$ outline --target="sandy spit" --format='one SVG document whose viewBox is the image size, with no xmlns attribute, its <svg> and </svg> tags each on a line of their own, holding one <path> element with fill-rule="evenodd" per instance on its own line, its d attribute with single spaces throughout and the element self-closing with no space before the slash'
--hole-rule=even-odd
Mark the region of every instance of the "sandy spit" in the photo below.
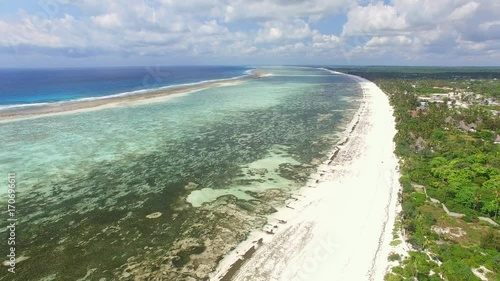
<svg viewBox="0 0 500 281">
<path fill-rule="evenodd" d="M 203 82 L 195 84 L 174 86 L 145 93 L 126 95 L 118 95 L 106 97 L 98 99 L 88 100 L 82 100 L 54 103 L 50 103 L 46 105 L 36 106 L 29 106 L 21 108 L 9 109 L 0 110 L 0 123 L 28 119 L 50 116 L 98 110 L 116 107 L 132 106 L 166 101 L 176 97 L 182 96 L 191 93 L 213 87 L 230 86 L 238 84 L 251 79 L 265 77 L 261 75 L 251 75 L 242 78 Z"/>
</svg>

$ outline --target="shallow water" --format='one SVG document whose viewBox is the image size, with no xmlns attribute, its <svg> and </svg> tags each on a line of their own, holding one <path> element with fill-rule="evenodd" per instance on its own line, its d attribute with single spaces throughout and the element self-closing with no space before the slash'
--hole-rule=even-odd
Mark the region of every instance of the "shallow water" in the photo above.
<svg viewBox="0 0 500 281">
<path fill-rule="evenodd" d="M 5 174 L 13 170 L 17 175 L 18 256 L 30 257 L 19 264 L 14 280 L 75 280 L 91 273 L 92 279 L 106 278 L 111 281 L 130 257 L 145 258 L 154 253 L 144 248 L 166 249 L 190 226 L 185 224 L 186 219 L 197 215 L 195 208 L 209 203 L 222 195 L 231 194 L 242 200 L 251 200 L 253 193 L 272 188 L 295 190 L 304 184 L 312 169 L 303 167 L 315 167 L 338 138 L 338 133 L 352 116 L 359 105 L 355 99 L 362 96 L 359 86 L 347 77 L 329 74 L 322 70 L 302 68 L 264 68 L 264 72 L 272 72 L 273 76 L 252 80 L 236 85 L 212 88 L 189 94 L 164 102 L 39 118 L 0 124 L 0 138 L 3 148 L 0 152 L 0 171 Z M 154 221 L 144 218 L 152 212 L 161 212 L 162 216 Z M 5 270 L 0 272 L 0 280 L 13 280 Z M 186 190 L 185 186 L 190 182 L 195 184 L 192 190 Z M 6 208 L 5 202 L 0 202 L 0 208 Z"/>
</svg>

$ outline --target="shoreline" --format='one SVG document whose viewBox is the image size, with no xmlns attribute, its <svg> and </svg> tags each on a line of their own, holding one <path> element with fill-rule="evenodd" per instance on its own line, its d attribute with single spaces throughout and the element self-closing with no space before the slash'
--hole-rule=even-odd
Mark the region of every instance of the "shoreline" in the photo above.
<svg viewBox="0 0 500 281">
<path fill-rule="evenodd" d="M 241 243 L 220 261 L 216 271 L 209 276 L 211 281 L 230 280 L 281 280 L 285 281 L 312 280 L 331 280 L 332 276 L 339 280 L 382 280 L 389 266 L 387 258 L 391 250 L 392 232 L 396 215 L 399 186 L 398 160 L 394 154 L 394 143 L 392 139 L 396 131 L 392 110 L 387 97 L 374 83 L 359 77 L 328 70 L 330 73 L 348 76 L 358 82 L 363 91 L 363 99 L 360 107 L 345 130 L 341 139 L 334 147 L 326 160 L 305 186 L 292 194 L 292 199 L 282 208 L 268 217 L 268 223 L 263 229 L 253 231 L 246 240 Z M 363 237 L 367 233 L 371 233 L 370 237 Z"/>
<path fill-rule="evenodd" d="M 0 110 L 0 123 L 38 118 L 42 117 L 92 111 L 110 108 L 146 104 L 166 101 L 173 98 L 214 87 L 231 86 L 253 79 L 264 78 L 268 76 L 264 73 L 254 73 L 249 75 L 232 78 L 181 85 L 171 86 L 154 90 L 148 92 L 126 95 L 112 95 L 90 100 L 78 100 L 53 103 Z"/>
</svg>

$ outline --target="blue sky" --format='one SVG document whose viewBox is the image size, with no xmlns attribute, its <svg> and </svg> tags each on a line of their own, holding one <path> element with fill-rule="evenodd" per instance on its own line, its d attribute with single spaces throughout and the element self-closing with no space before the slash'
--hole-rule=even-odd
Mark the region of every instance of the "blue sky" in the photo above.
<svg viewBox="0 0 500 281">
<path fill-rule="evenodd" d="M 401 65 L 475 65 L 498 66 L 500 61 L 500 1 L 494 0 L 463 1 L 459 0 L 394 0 L 390 1 L 346 0 L 144 0 L 129 1 L 109 0 L 49 0 L 31 1 L 0 0 L 0 67 L 88 66 L 198 64 L 258 64 Z"/>
</svg>

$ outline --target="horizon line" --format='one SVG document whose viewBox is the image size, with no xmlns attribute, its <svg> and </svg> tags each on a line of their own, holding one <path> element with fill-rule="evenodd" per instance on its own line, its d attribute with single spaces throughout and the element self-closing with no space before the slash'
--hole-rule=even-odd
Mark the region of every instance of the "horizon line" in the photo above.
<svg viewBox="0 0 500 281">
<path fill-rule="evenodd" d="M 154 67 L 250 67 L 259 67 L 282 66 L 303 66 L 326 67 L 346 68 L 369 67 L 377 67 L 414 68 L 443 68 L 458 69 L 463 68 L 500 69 L 500 65 L 496 66 L 491 66 L 463 65 L 459 66 L 441 65 L 409 65 L 371 64 L 250 64 L 179 64 L 147 64 L 143 65 L 106 65 L 84 66 L 34 66 L 26 67 L 22 66 L 18 67 L 14 66 L 0 66 L 0 70 L 17 69 L 74 69 L 97 68 L 131 68 Z"/>
</svg>

